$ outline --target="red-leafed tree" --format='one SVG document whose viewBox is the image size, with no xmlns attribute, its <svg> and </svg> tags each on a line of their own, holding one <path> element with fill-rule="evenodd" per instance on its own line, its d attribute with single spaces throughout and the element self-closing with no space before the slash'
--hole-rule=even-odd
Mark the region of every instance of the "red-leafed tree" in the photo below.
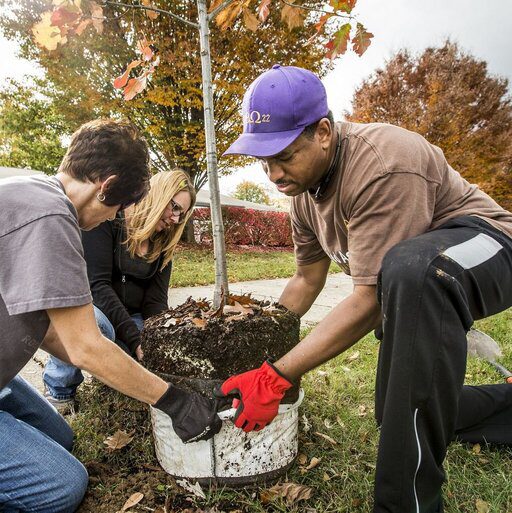
<svg viewBox="0 0 512 513">
<path fill-rule="evenodd" d="M 360 122 L 385 122 L 395 124 L 420 133 L 432 143 L 443 149 L 449 163 L 469 181 L 480 185 L 482 189 L 507 208 L 512 208 L 512 103 L 506 79 L 489 75 L 487 64 L 462 51 L 455 43 L 446 42 L 441 48 L 427 48 L 422 54 L 416 57 L 405 51 L 401 51 L 389 61 L 385 67 L 363 82 L 353 97 L 353 111 L 349 119 Z"/>
</svg>

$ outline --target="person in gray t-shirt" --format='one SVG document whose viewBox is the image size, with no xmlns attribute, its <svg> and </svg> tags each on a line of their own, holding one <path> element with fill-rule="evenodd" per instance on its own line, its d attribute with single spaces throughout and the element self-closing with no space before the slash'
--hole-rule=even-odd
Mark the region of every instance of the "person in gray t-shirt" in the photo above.
<svg viewBox="0 0 512 513">
<path fill-rule="evenodd" d="M 174 429 L 184 442 L 209 438 L 220 430 L 221 422 L 215 412 L 215 402 L 179 389 L 146 370 L 100 333 L 95 320 L 79 229 L 89 230 L 114 217 L 118 211 L 144 197 L 149 188 L 149 154 L 146 142 L 131 123 L 123 121 L 99 120 L 84 124 L 73 136 L 67 152 L 55 177 L 18 177 L 0 180 L 0 509 L 27 511 L 74 511 L 83 497 L 87 484 L 87 475 L 82 465 L 69 453 L 72 443 L 72 431 L 52 407 L 17 374 L 39 347 L 59 358 L 89 372 L 105 383 L 125 394 L 159 408 L 171 417 Z"/>
</svg>

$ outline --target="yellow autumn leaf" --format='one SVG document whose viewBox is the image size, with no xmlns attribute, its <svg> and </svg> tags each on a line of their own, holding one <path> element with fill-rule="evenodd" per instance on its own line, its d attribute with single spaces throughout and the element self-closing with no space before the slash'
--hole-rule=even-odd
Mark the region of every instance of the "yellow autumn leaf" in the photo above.
<svg viewBox="0 0 512 513">
<path fill-rule="evenodd" d="M 310 470 L 313 469 L 318 466 L 322 459 L 322 458 L 313 457 L 310 462 L 308 466 L 307 465 L 306 470 Z"/>
<path fill-rule="evenodd" d="M 490 507 L 488 503 L 480 499 L 477 499 L 475 504 L 477 513 L 489 513 L 490 509 Z"/>
<path fill-rule="evenodd" d="M 48 11 L 48 12 L 43 13 L 41 20 L 33 26 L 32 30 L 36 44 L 45 49 L 52 51 L 56 49 L 58 45 L 62 43 L 62 38 L 60 28 L 51 25 L 52 12 Z"/>
</svg>

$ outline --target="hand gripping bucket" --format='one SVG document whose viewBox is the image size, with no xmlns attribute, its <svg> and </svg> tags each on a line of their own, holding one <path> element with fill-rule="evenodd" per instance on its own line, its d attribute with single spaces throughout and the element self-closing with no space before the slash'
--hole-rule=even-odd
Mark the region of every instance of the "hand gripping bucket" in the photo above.
<svg viewBox="0 0 512 513">
<path fill-rule="evenodd" d="M 262 431 L 247 433 L 236 427 L 232 422 L 235 412 L 234 408 L 218 414 L 223 421 L 221 431 L 210 440 L 186 444 L 181 441 L 174 431 L 170 417 L 157 409 L 151 408 L 151 416 L 157 457 L 163 469 L 172 476 L 194 480 L 202 484 L 217 484 L 231 486 L 242 486 L 252 483 L 276 479 L 288 469 L 297 455 L 298 449 L 298 409 L 304 397 L 304 393 L 301 388 L 297 401 L 293 404 L 280 405 L 277 417 Z"/>
</svg>

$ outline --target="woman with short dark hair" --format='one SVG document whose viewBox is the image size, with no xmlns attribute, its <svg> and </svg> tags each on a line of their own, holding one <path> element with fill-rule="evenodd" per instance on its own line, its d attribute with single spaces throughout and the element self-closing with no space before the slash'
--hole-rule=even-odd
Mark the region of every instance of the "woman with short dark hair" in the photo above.
<svg viewBox="0 0 512 513">
<path fill-rule="evenodd" d="M 168 308 L 168 292 L 174 252 L 183 232 L 186 222 L 192 213 L 196 195 L 195 190 L 187 174 L 178 168 L 172 171 L 156 173 L 150 180 L 151 188 L 149 194 L 142 200 L 117 214 L 116 218 L 82 234 L 88 276 L 92 294 L 96 320 L 103 335 L 115 342 L 129 354 L 141 360 L 140 332 L 145 319 L 160 313 Z M 52 356 L 46 364 L 43 377 L 46 389 L 45 396 L 62 414 L 74 410 L 76 389 L 84 379 L 81 370 Z"/>
</svg>

